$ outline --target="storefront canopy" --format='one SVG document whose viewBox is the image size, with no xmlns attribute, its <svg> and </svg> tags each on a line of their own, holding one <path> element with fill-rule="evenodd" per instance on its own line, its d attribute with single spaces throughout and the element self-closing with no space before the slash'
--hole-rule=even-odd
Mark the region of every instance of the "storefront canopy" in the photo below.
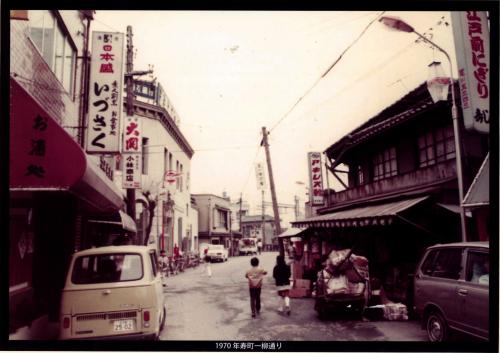
<svg viewBox="0 0 500 353">
<path fill-rule="evenodd" d="M 427 199 L 429 196 L 420 197 L 381 204 L 364 206 L 309 218 L 292 222 L 293 226 L 302 228 L 307 227 L 324 227 L 328 228 L 341 227 L 358 227 L 378 225 L 388 225 L 392 224 L 393 220 L 399 213 L 412 207 Z"/>
<path fill-rule="evenodd" d="M 467 193 L 464 198 L 463 206 L 469 208 L 476 207 L 485 206 L 489 205 L 489 174 L 490 170 L 489 165 L 489 152 L 484 161 L 471 185 Z"/>
<path fill-rule="evenodd" d="M 105 219 L 92 219 L 87 222 L 91 223 L 110 224 L 116 225 L 120 227 L 129 232 L 137 233 L 136 223 L 134 221 L 130 216 L 123 211 L 119 210 L 119 211 L 113 214 Z"/>
<path fill-rule="evenodd" d="M 288 238 L 296 236 L 300 233 L 304 231 L 305 231 L 305 229 L 295 228 L 289 228 L 284 232 L 278 235 L 278 238 Z"/>
<path fill-rule="evenodd" d="M 10 156 L 9 161 L 10 191 L 67 191 L 75 193 L 78 197 L 86 201 L 96 210 L 110 212 L 119 210 L 125 205 L 119 189 L 91 159 L 76 142 L 36 101 L 15 79 L 10 78 Z"/>
</svg>

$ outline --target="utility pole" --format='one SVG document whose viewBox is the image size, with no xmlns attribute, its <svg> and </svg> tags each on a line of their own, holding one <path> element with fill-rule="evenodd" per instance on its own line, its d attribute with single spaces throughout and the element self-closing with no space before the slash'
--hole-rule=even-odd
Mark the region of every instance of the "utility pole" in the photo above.
<svg viewBox="0 0 500 353">
<path fill-rule="evenodd" d="M 133 43 L 132 39 L 133 35 L 131 26 L 127 26 L 127 44 L 126 67 L 125 80 L 127 97 L 126 112 L 127 116 L 134 116 L 134 108 L 133 103 L 134 99 L 133 86 L 133 79 L 134 75 L 143 75 L 147 74 L 152 73 L 152 70 L 133 72 Z M 131 188 L 127 188 L 127 211 L 134 221 L 136 220 L 136 198 L 135 189 Z"/>
<path fill-rule="evenodd" d="M 262 188 L 262 223 L 262 242 L 264 242 L 265 236 L 265 211 L 264 194 L 264 188 Z"/>
<path fill-rule="evenodd" d="M 299 198 L 296 194 L 294 198 L 295 202 L 295 220 L 297 220 L 299 216 Z"/>
<path fill-rule="evenodd" d="M 133 68 L 133 58 L 132 27 L 127 25 L 127 45 L 126 68 L 126 73 L 125 77 L 127 97 L 127 105 L 126 110 L 127 116 L 133 116 L 134 112 L 133 105 L 133 78 L 132 74 Z M 127 191 L 127 212 L 135 222 L 136 217 L 135 198 L 135 189 L 129 188 Z"/>
<path fill-rule="evenodd" d="M 242 235 L 243 238 L 242 229 L 242 223 L 241 225 L 242 217 L 242 193 L 240 193 L 240 197 L 239 204 L 240 208 L 239 213 L 239 230 Z"/>
<path fill-rule="evenodd" d="M 268 168 L 268 172 L 269 176 L 271 193 L 272 198 L 274 218 L 276 233 L 278 237 L 281 233 L 280 218 L 279 214 L 274 182 L 272 168 L 271 159 L 269 149 L 269 144 L 268 144 L 266 127 L 262 127 L 263 139 L 262 143 L 265 149 Z M 279 250 L 279 254 L 284 257 L 284 252 L 283 239 L 278 238 Z"/>
</svg>

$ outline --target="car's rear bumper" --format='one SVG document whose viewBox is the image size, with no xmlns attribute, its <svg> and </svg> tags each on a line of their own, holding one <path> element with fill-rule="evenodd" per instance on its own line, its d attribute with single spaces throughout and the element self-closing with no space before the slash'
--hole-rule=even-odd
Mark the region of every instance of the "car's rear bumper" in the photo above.
<svg viewBox="0 0 500 353">
<path fill-rule="evenodd" d="M 156 333 L 147 332 L 145 333 L 136 333 L 120 335 L 101 336 L 97 337 L 78 337 L 64 338 L 64 340 L 154 340 L 156 337 Z"/>
</svg>

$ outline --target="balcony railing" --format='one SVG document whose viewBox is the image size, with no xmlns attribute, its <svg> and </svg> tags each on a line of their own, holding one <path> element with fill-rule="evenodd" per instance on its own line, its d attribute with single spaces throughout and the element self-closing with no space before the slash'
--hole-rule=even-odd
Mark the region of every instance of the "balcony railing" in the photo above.
<svg viewBox="0 0 500 353">
<path fill-rule="evenodd" d="M 375 196 L 387 195 L 408 190 L 427 187 L 440 182 L 444 182 L 451 179 L 456 178 L 456 167 L 455 158 L 432 166 L 416 170 L 416 171 L 399 175 L 367 184 L 354 187 L 334 193 L 329 196 L 329 205 L 332 206 L 340 204 L 368 198 Z"/>
</svg>

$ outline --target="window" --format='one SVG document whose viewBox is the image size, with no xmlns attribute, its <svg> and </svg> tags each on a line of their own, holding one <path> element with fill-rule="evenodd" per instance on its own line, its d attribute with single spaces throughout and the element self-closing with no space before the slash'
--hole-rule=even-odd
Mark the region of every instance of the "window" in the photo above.
<svg viewBox="0 0 500 353">
<path fill-rule="evenodd" d="M 169 153 L 168 162 L 168 170 L 170 171 L 172 170 L 173 158 L 172 153 Z"/>
<path fill-rule="evenodd" d="M 387 178 L 393 176 L 397 175 L 397 168 L 396 151 L 395 147 L 391 147 L 384 150 L 379 153 L 375 154 L 373 161 L 373 180 L 375 181 Z"/>
<path fill-rule="evenodd" d="M 180 189 L 181 193 L 183 190 L 183 166 L 184 165 L 180 164 L 180 175 L 179 179 Z"/>
<path fill-rule="evenodd" d="M 142 137 L 142 174 L 146 175 L 148 174 L 149 146 L 148 147 L 149 138 L 144 137 L 143 139 Z"/>
<path fill-rule="evenodd" d="M 151 266 L 153 278 L 157 276 L 156 275 L 158 271 L 158 265 L 156 253 L 153 251 L 149 253 L 151 262 Z"/>
<path fill-rule="evenodd" d="M 216 209 L 217 213 L 217 219 L 218 223 L 217 226 L 221 228 L 228 228 L 227 219 L 227 211 L 219 209 Z"/>
<path fill-rule="evenodd" d="M 85 284 L 127 281 L 138 280 L 142 278 L 143 272 L 142 257 L 138 254 L 105 254 L 81 256 L 76 259 L 73 269 L 72 276 L 72 282 L 76 284 Z"/>
<path fill-rule="evenodd" d="M 163 178 L 165 178 L 166 173 L 168 170 L 168 152 L 167 148 L 164 148 L 164 166 L 163 170 L 164 170 L 163 174 Z"/>
<path fill-rule="evenodd" d="M 177 175 L 176 182 L 177 180 L 176 185 L 176 189 L 179 190 L 180 190 L 180 177 L 178 176 Z M 179 161 L 176 161 L 176 173 L 178 174 L 179 172 Z"/>
<path fill-rule="evenodd" d="M 443 249 L 430 254 L 424 263 L 422 267 L 422 272 L 427 275 L 434 277 L 446 278 L 451 279 L 459 279 L 460 275 L 461 268 L 462 248 L 454 248 L 452 249 Z"/>
<path fill-rule="evenodd" d="M 443 161 L 455 158 L 455 147 L 453 129 L 451 125 L 438 128 L 430 132 L 420 135 L 418 139 L 419 159 L 419 167 L 424 167 L 433 165 L 437 162 L 443 162 Z"/>
<path fill-rule="evenodd" d="M 67 33 L 63 30 L 58 18 L 50 11 L 46 10 L 28 10 L 29 24 L 29 34 L 31 39 L 40 52 L 45 61 L 54 73 L 57 78 L 70 95 L 74 92 L 74 74 L 76 55 L 76 48 L 72 43 Z"/>
<path fill-rule="evenodd" d="M 357 181 L 358 185 L 363 185 L 365 182 L 364 176 L 363 169 L 361 165 L 358 165 L 357 168 Z"/>
<path fill-rule="evenodd" d="M 489 283 L 489 254 L 484 252 L 468 252 L 467 271 L 466 280 L 473 283 L 485 284 L 488 285 Z"/>
</svg>

